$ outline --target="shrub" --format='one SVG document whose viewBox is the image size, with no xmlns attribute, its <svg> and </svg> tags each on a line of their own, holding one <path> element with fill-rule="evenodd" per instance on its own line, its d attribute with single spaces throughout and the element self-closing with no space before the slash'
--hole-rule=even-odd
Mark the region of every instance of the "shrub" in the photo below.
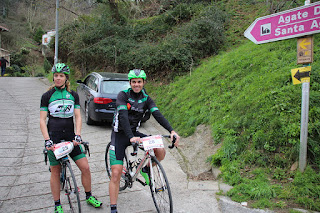
<svg viewBox="0 0 320 213">
<path fill-rule="evenodd" d="M 45 33 L 41 26 L 39 26 L 35 31 L 33 34 L 33 39 L 39 44 L 43 43 L 42 42 L 42 35 Z"/>
<path fill-rule="evenodd" d="M 148 71 L 150 77 L 155 76 L 175 76 L 185 72 L 189 72 L 192 67 L 197 64 L 199 59 L 218 52 L 222 45 L 224 40 L 224 28 L 225 16 L 223 11 L 216 8 L 213 4 L 207 7 L 204 12 L 200 12 L 204 7 L 201 3 L 193 5 L 185 4 L 178 4 L 172 9 L 158 16 L 129 22 L 114 23 L 107 14 L 97 17 L 95 22 L 87 19 L 82 22 L 77 21 L 63 28 L 60 32 L 59 42 L 60 46 L 59 50 L 59 54 L 63 61 L 71 60 L 75 64 L 80 67 L 84 67 L 88 70 L 99 69 L 110 69 L 122 72 L 130 69 L 134 67 L 139 67 Z M 190 20 L 190 23 L 183 23 Z M 67 53 L 72 50 L 72 54 Z"/>
<path fill-rule="evenodd" d="M 51 70 L 53 65 L 51 65 L 49 61 L 48 61 L 45 57 L 43 66 L 45 73 L 49 73 Z"/>
<path fill-rule="evenodd" d="M 6 68 L 6 74 L 7 72 L 10 76 L 14 76 L 16 72 L 17 73 L 21 72 L 21 70 L 19 66 L 15 64 L 10 65 L 12 66 Z"/>
</svg>

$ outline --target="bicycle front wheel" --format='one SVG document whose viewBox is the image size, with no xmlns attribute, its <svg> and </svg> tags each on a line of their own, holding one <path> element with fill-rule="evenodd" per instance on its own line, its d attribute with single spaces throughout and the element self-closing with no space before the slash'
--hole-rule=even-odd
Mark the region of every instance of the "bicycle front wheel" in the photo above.
<svg viewBox="0 0 320 213">
<path fill-rule="evenodd" d="M 129 184 L 129 181 L 127 177 L 128 173 L 127 175 L 128 170 L 128 164 L 127 157 L 125 154 L 125 158 L 123 160 L 123 169 L 120 181 L 119 191 L 121 191 L 127 188 Z M 110 180 L 111 180 L 112 173 L 110 161 L 110 149 L 111 143 L 110 141 L 106 148 L 105 157 L 105 161 L 107 173 Z"/>
<path fill-rule="evenodd" d="M 152 161 L 155 166 L 154 165 L 150 171 L 150 188 L 152 196 L 156 209 L 158 213 L 168 213 L 168 212 L 172 213 L 173 211 L 173 205 L 171 192 L 168 180 L 164 170 L 162 166 L 158 160 L 154 157 L 152 157 Z"/>
<path fill-rule="evenodd" d="M 79 189 L 77 186 L 76 180 L 72 169 L 71 166 L 70 162 L 66 162 L 65 180 L 64 187 L 64 192 L 67 197 L 71 212 L 76 213 L 81 213 L 81 205 L 80 200 Z"/>
</svg>

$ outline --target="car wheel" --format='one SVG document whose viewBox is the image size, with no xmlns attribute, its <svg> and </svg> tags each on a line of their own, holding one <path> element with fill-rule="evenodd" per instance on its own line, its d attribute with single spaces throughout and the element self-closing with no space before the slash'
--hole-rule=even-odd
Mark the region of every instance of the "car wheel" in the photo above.
<svg viewBox="0 0 320 213">
<path fill-rule="evenodd" d="M 85 112 L 85 120 L 87 125 L 91 125 L 95 123 L 94 122 L 90 117 L 89 115 L 89 111 L 88 107 L 89 109 L 88 103 L 86 103 Z"/>
</svg>

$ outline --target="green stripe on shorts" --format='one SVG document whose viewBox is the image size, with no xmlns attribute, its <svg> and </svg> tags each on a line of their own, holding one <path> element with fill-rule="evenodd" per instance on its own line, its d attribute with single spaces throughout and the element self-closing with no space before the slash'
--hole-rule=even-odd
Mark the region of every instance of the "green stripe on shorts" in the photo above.
<svg viewBox="0 0 320 213">
<path fill-rule="evenodd" d="M 109 154 L 110 159 L 110 163 L 111 167 L 113 165 L 123 165 L 123 161 L 121 160 L 117 160 L 116 158 L 115 151 L 113 150 L 108 150 L 110 151 Z"/>
</svg>

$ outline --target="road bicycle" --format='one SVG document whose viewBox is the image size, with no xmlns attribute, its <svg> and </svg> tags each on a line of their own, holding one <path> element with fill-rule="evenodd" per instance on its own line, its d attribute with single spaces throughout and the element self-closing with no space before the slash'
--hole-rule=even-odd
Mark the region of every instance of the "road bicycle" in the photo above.
<svg viewBox="0 0 320 213">
<path fill-rule="evenodd" d="M 67 198 L 70 207 L 70 211 L 73 213 L 77 213 L 75 212 L 81 213 L 80 193 L 77 184 L 76 179 L 69 160 L 68 155 L 73 149 L 74 147 L 73 142 L 67 141 L 62 141 L 62 142 L 54 145 L 54 149 L 53 151 L 58 161 L 59 159 L 61 166 L 60 182 L 61 188 L 61 189 L 65 194 Z M 85 149 L 85 154 L 88 153 L 90 157 L 89 144 L 88 142 L 81 142 Z M 48 154 L 48 150 L 45 148 L 43 151 L 45 159 L 45 163 L 47 166 Z M 50 167 L 49 170 L 50 172 Z"/>
<path fill-rule="evenodd" d="M 164 213 L 173 212 L 173 207 L 172 196 L 170 188 L 168 179 L 164 170 L 161 164 L 157 159 L 154 153 L 154 148 L 164 148 L 162 139 L 165 137 L 170 139 L 170 135 L 156 135 L 152 136 L 141 138 L 142 144 L 133 143 L 133 151 L 129 156 L 127 148 L 126 150 L 126 154 L 123 161 L 123 168 L 122 175 L 120 181 L 120 191 L 125 190 L 128 186 L 130 189 L 135 181 L 136 181 L 145 186 L 147 185 L 143 178 L 139 175 L 141 170 L 145 165 L 149 165 L 150 170 L 149 177 L 149 186 L 153 200 L 155 206 L 158 213 Z M 109 154 L 111 142 L 107 146 L 105 156 L 106 168 L 110 181 L 112 174 L 110 163 Z M 144 151 L 142 158 L 138 157 L 138 148 Z M 169 148 L 173 149 L 176 138 L 174 138 Z M 139 179 L 142 178 L 143 180 Z"/>
</svg>

